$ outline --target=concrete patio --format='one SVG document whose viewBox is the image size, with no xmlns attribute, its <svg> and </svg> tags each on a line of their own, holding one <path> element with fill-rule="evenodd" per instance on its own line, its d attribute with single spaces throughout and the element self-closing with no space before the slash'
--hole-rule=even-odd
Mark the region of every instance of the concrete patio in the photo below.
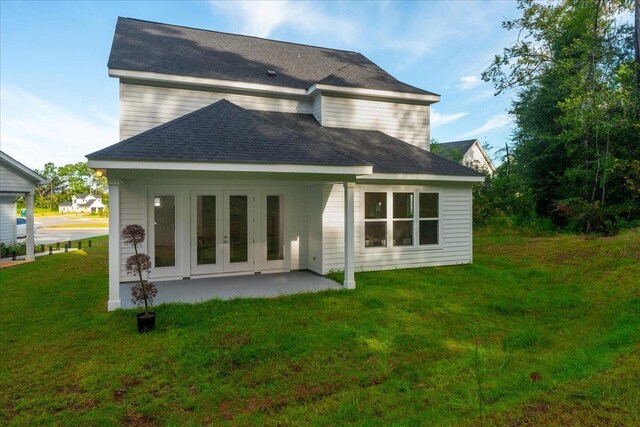
<svg viewBox="0 0 640 427">
<path fill-rule="evenodd" d="M 227 300 L 237 298 L 268 298 L 301 293 L 310 293 L 328 290 L 341 290 L 345 288 L 340 284 L 309 271 L 294 271 L 296 272 L 206 278 L 157 282 L 158 294 L 153 305 L 169 302 L 179 302 L 194 303 L 214 299 Z M 120 288 L 121 308 L 130 308 L 134 307 L 130 299 L 132 283 L 122 283 Z"/>
</svg>

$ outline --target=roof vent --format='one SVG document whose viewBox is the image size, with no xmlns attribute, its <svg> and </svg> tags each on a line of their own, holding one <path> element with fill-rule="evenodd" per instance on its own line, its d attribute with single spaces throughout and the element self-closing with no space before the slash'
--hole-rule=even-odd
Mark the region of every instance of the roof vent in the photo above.
<svg viewBox="0 0 640 427">
<path fill-rule="evenodd" d="M 275 70 L 267 70 L 266 74 L 268 75 L 266 76 L 273 77 L 277 77 L 277 74 Z"/>
</svg>

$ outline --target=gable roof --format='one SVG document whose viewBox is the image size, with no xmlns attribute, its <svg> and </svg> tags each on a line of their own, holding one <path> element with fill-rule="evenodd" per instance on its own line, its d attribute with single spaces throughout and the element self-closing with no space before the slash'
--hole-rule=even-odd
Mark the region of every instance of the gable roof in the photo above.
<svg viewBox="0 0 640 427">
<path fill-rule="evenodd" d="M 378 131 L 322 127 L 312 115 L 286 113 L 249 111 L 223 99 L 213 104 L 86 156 L 91 160 L 115 160 L 256 163 L 345 166 L 361 165 L 373 167 L 373 173 L 407 173 L 464 176 L 481 176 L 477 172 Z"/>
<path fill-rule="evenodd" d="M 463 154 L 467 152 L 473 145 L 478 139 L 471 139 L 469 140 L 464 140 L 441 143 L 437 144 L 444 149 L 461 150 Z"/>
<path fill-rule="evenodd" d="M 35 185 L 40 184 L 44 184 L 49 181 L 24 165 L 5 153 L 0 150 L 0 164 L 4 165 L 14 172 L 31 182 Z"/>
<path fill-rule="evenodd" d="M 352 87 L 418 94 L 436 95 L 399 81 L 360 53 L 206 30 L 119 17 L 117 23 L 108 65 L 110 69 L 150 72 L 173 75 L 208 78 L 270 85 L 301 89 L 306 89 L 319 82 L 336 86 Z M 266 75 L 269 70 L 276 71 L 276 78 Z"/>
</svg>

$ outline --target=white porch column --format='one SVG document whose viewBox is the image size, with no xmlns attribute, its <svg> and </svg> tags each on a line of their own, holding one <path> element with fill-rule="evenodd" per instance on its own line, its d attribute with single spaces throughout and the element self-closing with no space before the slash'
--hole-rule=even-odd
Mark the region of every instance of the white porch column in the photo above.
<svg viewBox="0 0 640 427">
<path fill-rule="evenodd" d="M 354 198 L 355 182 L 343 182 L 344 194 L 344 255 L 345 259 L 344 264 L 344 287 L 348 289 L 355 289 L 354 260 L 355 253 L 354 250 L 355 246 L 354 227 Z"/>
<path fill-rule="evenodd" d="M 111 311 L 120 308 L 120 248 L 121 244 L 120 239 L 120 218 L 119 181 L 109 181 L 109 291 L 108 310 Z"/>
<path fill-rule="evenodd" d="M 34 196 L 33 192 L 29 192 L 25 197 L 26 201 L 26 209 L 27 213 L 26 220 L 26 255 L 25 259 L 28 261 L 32 261 L 35 260 L 35 247 L 34 224 Z"/>
</svg>

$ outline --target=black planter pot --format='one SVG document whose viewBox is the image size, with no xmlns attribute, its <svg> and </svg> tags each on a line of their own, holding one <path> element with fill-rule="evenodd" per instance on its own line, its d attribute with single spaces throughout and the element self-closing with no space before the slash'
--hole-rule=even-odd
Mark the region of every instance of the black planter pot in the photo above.
<svg viewBox="0 0 640 427">
<path fill-rule="evenodd" d="M 142 333 L 149 332 L 155 328 L 156 312 L 149 312 L 148 316 L 144 313 L 140 313 L 136 315 L 137 319 L 137 324 L 139 332 Z"/>
</svg>

